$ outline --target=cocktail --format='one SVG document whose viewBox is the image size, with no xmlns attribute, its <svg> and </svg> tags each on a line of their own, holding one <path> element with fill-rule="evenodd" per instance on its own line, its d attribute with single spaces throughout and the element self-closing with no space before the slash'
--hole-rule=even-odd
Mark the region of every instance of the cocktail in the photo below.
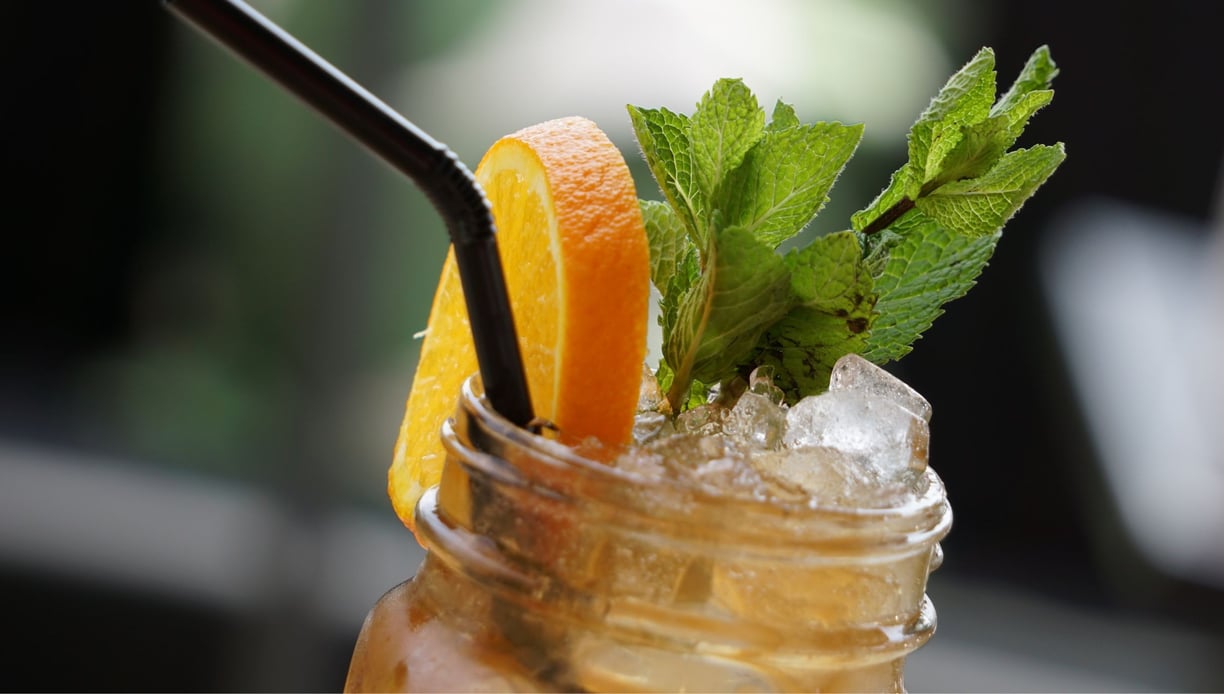
<svg viewBox="0 0 1224 694">
<path fill-rule="evenodd" d="M 910 159 L 844 232 L 828 234 L 784 255 L 775 250 L 813 218 L 861 136 L 862 126 L 802 122 L 781 101 L 768 119 L 741 81 L 720 79 L 689 116 L 630 106 L 630 118 L 665 200 L 639 203 L 621 156 L 593 123 L 576 117 L 529 127 L 494 144 L 475 173 L 492 204 L 535 412 L 543 416 L 529 430 L 509 424 L 481 395 L 452 260 L 443 272 L 389 478 L 391 502 L 429 552 L 416 577 L 389 591 L 370 612 L 355 648 L 345 690 L 820 691 L 903 691 L 904 657 L 931 637 L 936 619 L 924 588 L 952 519 L 942 483 L 928 465 L 930 404 L 878 365 L 904 355 L 946 302 L 966 292 L 992 253 L 1004 223 L 1063 160 L 1062 145 L 1009 151 L 1030 116 L 1050 100 L 1054 66 L 1044 48 L 1036 51 L 1011 89 L 995 101 L 993 54 L 986 48 L 950 79 L 910 133 Z M 642 368 L 649 282 L 658 290 L 664 339 L 659 366 Z"/>
<path fill-rule="evenodd" d="M 421 185 L 445 217 L 454 243 L 443 269 L 389 476 L 391 504 L 429 552 L 417 575 L 388 592 L 372 609 L 358 638 L 344 689 L 348 691 L 633 691 L 690 690 L 903 691 L 903 659 L 932 635 L 936 621 L 924 587 L 952 518 L 941 481 L 928 466 L 930 404 L 878 365 L 902 357 L 948 302 L 967 292 L 991 255 L 1005 223 L 1065 158 L 1061 144 L 1011 150 L 1031 116 L 1050 101 L 1056 68 L 1044 46 L 1033 54 L 1010 89 L 995 100 L 994 52 L 984 48 L 951 78 L 909 132 L 909 158 L 875 200 L 853 216 L 847 228 L 782 254 L 777 250 L 815 216 L 862 135 L 863 126 L 801 122 L 792 107 L 779 100 L 769 117 L 740 79 L 719 79 L 690 116 L 629 106 L 629 117 L 664 201 L 639 201 L 623 156 L 594 123 L 579 117 L 543 122 L 495 142 L 472 177 L 451 153 L 238 0 L 175 0 L 170 7 L 254 64 Z M 644 364 L 650 284 L 658 291 L 663 344 L 657 368 Z"/>
<path fill-rule="evenodd" d="M 414 579 L 391 590 L 373 610 L 356 645 L 348 690 L 581 691 L 899 691 L 904 656 L 925 642 L 935 628 L 934 611 L 924 595 L 927 574 L 939 561 L 938 541 L 948 529 L 951 516 L 940 480 L 923 464 L 925 421 L 890 397 L 867 393 L 900 383 L 851 354 L 834 374 L 853 374 L 845 386 L 784 412 L 767 382 L 760 380 L 729 409 L 713 404 L 702 417 L 706 433 L 690 430 L 672 435 L 655 430 L 650 417 L 640 418 L 650 439 L 623 452 L 609 465 L 511 426 L 481 399 L 477 380 L 465 386 L 455 420 L 442 428 L 448 457 L 441 485 L 425 493 L 417 508 L 416 532 L 430 552 Z M 864 407 L 885 411 L 858 424 L 905 423 L 887 431 L 858 430 L 856 442 L 843 449 L 809 441 L 816 433 L 806 425 Z M 759 435 L 772 429 L 786 439 L 770 442 Z"/>
</svg>

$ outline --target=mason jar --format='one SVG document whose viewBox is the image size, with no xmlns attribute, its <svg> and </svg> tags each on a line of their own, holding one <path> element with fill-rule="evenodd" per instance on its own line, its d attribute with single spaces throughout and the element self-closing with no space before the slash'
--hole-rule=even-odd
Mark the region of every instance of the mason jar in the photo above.
<svg viewBox="0 0 1224 694">
<path fill-rule="evenodd" d="M 917 494 L 895 508 L 799 507 L 717 493 L 663 480 L 647 481 L 509 424 L 489 407 L 473 377 L 462 388 L 456 415 L 440 432 L 447 453 L 441 483 L 422 497 L 416 509 L 416 531 L 428 554 L 415 576 L 384 594 L 369 614 L 357 639 L 345 691 L 902 691 L 905 656 L 926 642 L 936 627 L 935 611 L 924 592 L 928 575 L 940 562 L 939 542 L 951 525 L 951 512 L 941 480 L 927 468 Z"/>
</svg>

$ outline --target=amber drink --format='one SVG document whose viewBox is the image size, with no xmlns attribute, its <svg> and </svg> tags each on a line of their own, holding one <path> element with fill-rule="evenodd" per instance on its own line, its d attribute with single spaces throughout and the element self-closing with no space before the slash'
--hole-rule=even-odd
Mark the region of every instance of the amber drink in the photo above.
<svg viewBox="0 0 1224 694">
<path fill-rule="evenodd" d="M 447 453 L 442 482 L 418 503 L 415 526 L 429 553 L 415 577 L 390 591 L 372 610 L 359 636 L 346 685 L 347 691 L 903 691 L 904 658 L 932 635 L 936 614 L 925 594 L 927 574 L 940 563 L 939 541 L 950 528 L 951 514 L 942 483 L 926 465 L 928 405 L 916 393 L 877 367 L 851 355 L 836 364 L 829 393 L 786 407 L 765 374 L 754 374 L 742 395 L 671 418 L 650 414 L 652 400 L 647 390 L 634 446 L 620 452 L 593 445 L 570 449 L 509 425 L 487 406 L 474 379 L 464 387 L 458 412 L 441 433 Z"/>
</svg>

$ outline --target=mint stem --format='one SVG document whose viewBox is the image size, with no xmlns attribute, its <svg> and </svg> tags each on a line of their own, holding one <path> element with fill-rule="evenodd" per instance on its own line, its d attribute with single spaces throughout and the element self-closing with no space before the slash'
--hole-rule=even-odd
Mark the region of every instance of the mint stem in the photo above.
<svg viewBox="0 0 1224 694">
<path fill-rule="evenodd" d="M 861 233 L 864 235 L 870 235 L 876 233 L 885 229 L 891 225 L 907 212 L 915 207 L 914 201 L 906 197 L 898 202 L 865 227 Z"/>
<path fill-rule="evenodd" d="M 691 363 L 691 359 L 680 365 L 678 370 L 674 373 L 672 383 L 666 395 L 666 398 L 673 412 L 677 413 L 681 413 L 681 405 L 684 401 L 692 384 Z"/>
<path fill-rule="evenodd" d="M 681 413 L 681 407 L 687 394 L 688 389 L 691 385 L 691 381 L 683 382 L 677 378 L 673 383 L 666 396 L 667 400 L 672 412 L 677 413 Z"/>
</svg>

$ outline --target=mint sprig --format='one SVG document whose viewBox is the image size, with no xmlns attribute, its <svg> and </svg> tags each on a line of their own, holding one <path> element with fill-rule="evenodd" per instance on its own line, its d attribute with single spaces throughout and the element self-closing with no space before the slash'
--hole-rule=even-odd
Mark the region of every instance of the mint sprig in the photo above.
<svg viewBox="0 0 1224 694">
<path fill-rule="evenodd" d="M 660 292 L 664 358 L 672 378 L 667 398 L 677 408 L 685 401 L 693 380 L 710 385 L 734 377 L 751 358 L 765 332 L 797 305 L 789 268 L 775 248 L 799 232 L 827 201 L 827 193 L 860 140 L 863 127 L 828 123 L 801 125 L 790 106 L 779 103 L 767 128 L 764 112 L 741 80 L 719 80 L 688 117 L 663 109 L 628 108 L 647 163 L 659 184 L 669 206 L 643 204 L 652 253 L 652 279 Z"/>
<path fill-rule="evenodd" d="M 781 256 L 776 248 L 801 231 L 824 206 L 833 185 L 862 138 L 863 126 L 832 123 L 802 124 L 791 106 L 779 101 L 769 119 L 741 79 L 721 79 L 702 97 L 691 116 L 629 105 L 630 117 L 645 159 L 667 202 L 641 202 L 650 244 L 652 281 L 659 290 L 664 359 L 657 372 L 674 411 L 690 406 L 714 384 L 728 382 L 760 364 L 773 365 L 777 382 L 791 400 L 826 389 L 831 365 L 843 354 L 856 351 L 879 363 L 902 357 L 948 302 L 966 293 L 988 261 L 1004 225 L 1064 158 L 1062 144 L 1010 151 L 1030 118 L 1053 97 L 1048 85 L 1058 72 L 1045 47 L 1036 50 L 1009 91 L 995 101 L 994 53 L 986 47 L 950 79 L 909 131 L 909 157 L 874 202 L 851 217 L 851 229 L 819 237 L 806 246 Z"/>
<path fill-rule="evenodd" d="M 880 316 L 872 326 L 863 355 L 878 364 L 902 358 L 943 311 L 943 305 L 967 293 L 991 258 L 1005 224 L 1066 157 L 1062 143 L 1009 151 L 1033 115 L 1052 100 L 1051 82 L 1059 71 L 1044 46 L 1034 52 L 1007 93 L 995 101 L 994 51 L 984 48 L 952 77 L 910 130 L 908 161 L 893 174 L 890 185 L 866 208 L 850 218 L 873 258 Z"/>
</svg>

